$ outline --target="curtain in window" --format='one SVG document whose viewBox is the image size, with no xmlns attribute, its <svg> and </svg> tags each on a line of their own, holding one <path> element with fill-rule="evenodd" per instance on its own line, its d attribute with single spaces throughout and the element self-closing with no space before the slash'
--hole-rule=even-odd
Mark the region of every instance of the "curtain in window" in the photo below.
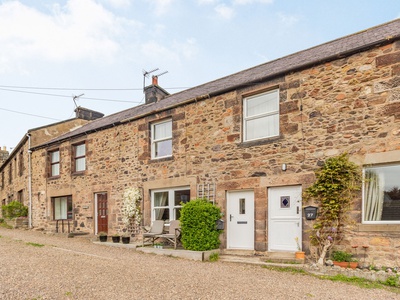
<svg viewBox="0 0 400 300">
<path fill-rule="evenodd" d="M 154 200 L 155 214 L 155 220 L 161 220 L 165 210 L 169 208 L 159 208 L 157 207 L 163 206 L 167 206 L 168 204 L 168 192 L 162 192 L 158 193 L 155 193 L 154 195 L 155 199 Z"/>
<path fill-rule="evenodd" d="M 367 170 L 365 173 L 365 221 L 379 221 L 382 219 L 382 215 L 384 196 L 384 179 L 383 174 L 378 175 L 375 171 Z"/>
</svg>

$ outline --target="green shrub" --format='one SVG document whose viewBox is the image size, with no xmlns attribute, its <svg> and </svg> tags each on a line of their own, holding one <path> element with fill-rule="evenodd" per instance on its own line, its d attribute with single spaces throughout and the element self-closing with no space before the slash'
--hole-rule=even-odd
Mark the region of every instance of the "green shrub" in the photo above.
<svg viewBox="0 0 400 300">
<path fill-rule="evenodd" d="M 181 223 L 182 236 L 181 240 L 184 248 L 188 250 L 201 251 L 205 251 L 219 248 L 220 242 L 219 237 L 220 231 L 216 229 L 216 222 L 220 217 L 220 209 L 204 199 L 196 199 L 184 204 L 181 211 L 180 223 Z"/>
<path fill-rule="evenodd" d="M 2 211 L 3 217 L 8 218 L 6 219 L 11 219 L 19 217 L 26 217 L 28 214 L 28 207 L 17 201 L 14 201 L 10 203 L 2 206 Z"/>
<path fill-rule="evenodd" d="M 332 259 L 333 261 L 342 262 L 351 262 L 352 260 L 352 254 L 344 251 L 334 251 L 332 254 Z"/>
</svg>

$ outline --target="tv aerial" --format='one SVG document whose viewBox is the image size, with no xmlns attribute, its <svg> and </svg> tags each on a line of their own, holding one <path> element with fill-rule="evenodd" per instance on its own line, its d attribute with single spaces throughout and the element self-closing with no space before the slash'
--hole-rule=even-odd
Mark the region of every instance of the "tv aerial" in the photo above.
<svg viewBox="0 0 400 300">
<path fill-rule="evenodd" d="M 76 101 L 77 99 L 78 101 L 80 97 L 84 95 L 85 94 L 81 94 L 77 96 L 75 94 L 73 97 L 73 101 L 75 105 L 76 108 L 78 108 Z"/>
<path fill-rule="evenodd" d="M 159 70 L 159 68 L 155 68 L 155 69 L 149 71 L 143 70 L 142 69 L 143 75 L 143 90 L 144 90 L 146 85 L 145 84 L 145 79 L 150 77 L 149 76 L 150 74 L 155 72 Z M 164 71 L 166 72 L 163 72 L 153 76 L 158 77 L 163 75 L 167 73 L 168 73 L 168 71 Z"/>
</svg>

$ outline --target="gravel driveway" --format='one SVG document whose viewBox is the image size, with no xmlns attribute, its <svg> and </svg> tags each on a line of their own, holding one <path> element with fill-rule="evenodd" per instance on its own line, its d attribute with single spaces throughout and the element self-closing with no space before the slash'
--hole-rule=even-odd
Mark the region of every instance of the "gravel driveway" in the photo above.
<svg viewBox="0 0 400 300">
<path fill-rule="evenodd" d="M 321 280 L 309 276 L 273 271 L 257 266 L 218 262 L 200 262 L 168 257 L 145 254 L 126 249 L 92 244 L 88 238 L 80 237 L 70 238 L 55 236 L 33 231 L 15 230 L 0 228 L 0 299 L 170 299 L 400 299 L 399 295 L 384 290 L 364 289 L 342 283 Z M 43 248 L 30 243 L 45 244 Z"/>
</svg>

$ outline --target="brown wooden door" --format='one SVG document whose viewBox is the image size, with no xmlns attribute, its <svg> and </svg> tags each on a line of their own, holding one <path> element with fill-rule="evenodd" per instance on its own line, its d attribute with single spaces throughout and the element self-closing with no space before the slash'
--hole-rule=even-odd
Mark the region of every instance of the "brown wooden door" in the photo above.
<svg viewBox="0 0 400 300">
<path fill-rule="evenodd" d="M 107 197 L 107 193 L 98 193 L 97 196 L 97 232 L 108 232 L 108 218 Z"/>
</svg>

